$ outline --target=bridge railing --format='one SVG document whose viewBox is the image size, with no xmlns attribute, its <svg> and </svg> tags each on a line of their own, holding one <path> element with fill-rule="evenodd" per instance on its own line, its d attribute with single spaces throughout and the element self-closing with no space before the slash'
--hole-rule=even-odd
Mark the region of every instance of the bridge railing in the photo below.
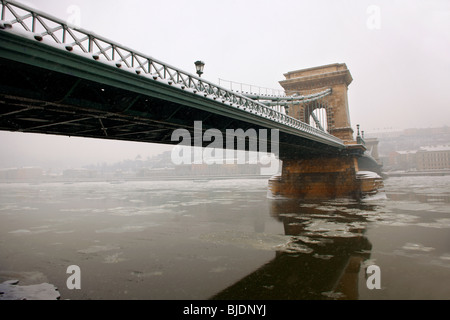
<svg viewBox="0 0 450 320">
<path fill-rule="evenodd" d="M 249 94 L 259 95 L 272 96 L 285 96 L 284 90 L 278 89 L 268 88 L 255 85 L 238 82 L 223 79 L 219 78 L 218 83 L 224 87 L 232 91 L 238 92 L 244 94 L 244 93 Z"/>
<path fill-rule="evenodd" d="M 218 101 L 226 105 L 240 109 L 259 116 L 320 137 L 338 144 L 343 144 L 341 140 L 323 131 L 311 126 L 241 94 L 231 91 L 160 61 L 97 35 L 94 33 L 69 24 L 65 21 L 11 0 L 1 0 L 1 13 L 0 30 L 20 28 L 33 34 L 36 41 L 43 41 L 47 39 L 60 45 L 62 49 L 72 52 L 80 52 L 88 55 L 93 59 L 100 62 L 105 61 L 114 63 L 117 68 L 129 68 L 138 74 L 142 74 L 176 87 L 183 90 L 189 90 L 193 93 Z"/>
</svg>

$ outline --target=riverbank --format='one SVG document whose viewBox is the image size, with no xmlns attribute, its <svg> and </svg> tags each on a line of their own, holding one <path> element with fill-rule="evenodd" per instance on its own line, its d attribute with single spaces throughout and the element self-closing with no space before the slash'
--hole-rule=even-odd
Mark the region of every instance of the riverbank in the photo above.
<svg viewBox="0 0 450 320">
<path fill-rule="evenodd" d="M 384 172 L 382 173 L 383 177 L 402 177 L 407 176 L 405 177 L 420 176 L 445 176 L 450 175 L 450 170 L 436 170 L 434 171 L 402 171 L 388 172 Z"/>
<path fill-rule="evenodd" d="M 69 179 L 61 177 L 53 178 L 25 179 L 0 179 L 0 183 L 29 183 L 33 184 L 50 183 L 62 183 L 66 184 L 92 182 L 108 182 L 113 184 L 117 184 L 126 182 L 149 181 L 180 181 L 185 180 L 202 182 L 212 180 L 246 179 L 269 179 L 272 175 L 247 175 L 244 174 L 240 175 L 209 175 L 187 176 L 164 176 L 130 177 L 106 178 L 102 177 L 94 178 L 77 178 Z"/>
</svg>

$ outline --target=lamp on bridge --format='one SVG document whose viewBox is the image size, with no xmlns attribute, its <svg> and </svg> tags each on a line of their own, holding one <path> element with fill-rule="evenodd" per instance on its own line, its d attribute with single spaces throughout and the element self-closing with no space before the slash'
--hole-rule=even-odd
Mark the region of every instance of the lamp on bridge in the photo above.
<svg viewBox="0 0 450 320">
<path fill-rule="evenodd" d="M 196 72 L 199 76 L 200 78 L 202 73 L 203 75 L 203 71 L 205 63 L 202 61 L 196 61 L 195 64 L 196 68 Z"/>
</svg>

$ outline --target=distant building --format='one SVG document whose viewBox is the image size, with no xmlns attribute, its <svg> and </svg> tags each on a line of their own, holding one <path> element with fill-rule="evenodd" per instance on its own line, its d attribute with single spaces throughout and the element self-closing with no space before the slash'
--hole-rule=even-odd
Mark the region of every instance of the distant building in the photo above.
<svg viewBox="0 0 450 320">
<path fill-rule="evenodd" d="M 431 146 L 421 147 L 417 150 L 398 151 L 394 151 L 389 154 L 389 162 L 388 164 L 391 169 L 398 170 L 417 170 L 421 171 L 434 170 L 450 169 L 450 145 L 441 145 L 439 146 Z"/>
<path fill-rule="evenodd" d="M 450 169 L 450 146 L 432 146 L 428 147 L 423 147 L 416 152 L 416 161 L 417 167 L 416 165 L 417 170 L 429 170 Z"/>
<path fill-rule="evenodd" d="M 63 176 L 64 178 L 75 179 L 94 178 L 98 175 L 96 171 L 83 168 L 77 168 L 75 169 L 68 169 L 63 171 Z"/>
<path fill-rule="evenodd" d="M 416 154 L 417 150 L 406 150 L 404 151 L 394 151 L 389 154 L 388 167 L 389 167 L 395 170 L 408 170 L 415 169 L 416 167 Z"/>
<path fill-rule="evenodd" d="M 43 169 L 38 167 L 25 167 L 21 168 L 17 168 L 1 169 L 0 172 L 0 179 L 5 180 L 24 180 L 37 179 L 42 178 L 43 174 Z"/>
</svg>

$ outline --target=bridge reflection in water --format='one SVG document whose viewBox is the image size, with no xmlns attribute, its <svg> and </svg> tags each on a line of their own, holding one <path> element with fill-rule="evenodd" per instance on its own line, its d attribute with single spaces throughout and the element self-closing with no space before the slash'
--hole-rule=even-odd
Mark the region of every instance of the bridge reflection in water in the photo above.
<svg viewBox="0 0 450 320">
<path fill-rule="evenodd" d="M 358 299 L 358 293 L 360 273 L 364 271 L 364 261 L 370 258 L 372 245 L 365 235 L 367 221 L 365 216 L 374 210 L 375 205 L 359 202 L 334 202 L 328 206 L 323 203 L 302 203 L 295 200 L 271 201 L 271 216 L 283 223 L 285 234 L 291 236 L 292 241 L 277 250 L 275 258 L 254 272 L 212 297 L 212 299 L 222 300 L 257 299 L 263 300 L 327 299 L 351 300 Z"/>
</svg>

